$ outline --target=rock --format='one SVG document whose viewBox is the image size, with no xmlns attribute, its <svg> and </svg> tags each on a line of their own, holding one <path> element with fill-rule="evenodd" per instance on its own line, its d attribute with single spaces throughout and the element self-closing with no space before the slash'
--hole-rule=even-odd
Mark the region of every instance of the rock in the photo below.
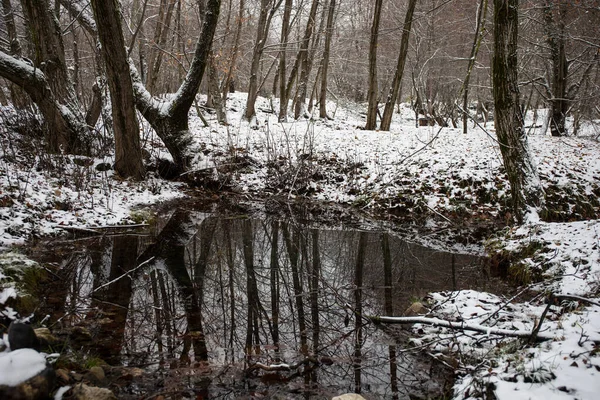
<svg viewBox="0 0 600 400">
<path fill-rule="evenodd" d="M 72 390 L 72 398 L 78 400 L 115 400 L 117 399 L 113 392 L 108 389 L 89 386 L 81 383 L 76 385 Z"/>
<path fill-rule="evenodd" d="M 33 329 L 30 325 L 23 323 L 13 321 L 9 326 L 8 331 L 8 338 L 9 346 L 12 351 L 19 349 L 28 348 L 38 350 L 40 349 L 40 343 Z"/>
<path fill-rule="evenodd" d="M 89 372 L 85 375 L 85 379 L 93 383 L 100 383 L 104 381 L 105 379 L 105 373 L 102 367 L 98 366 L 95 366 L 90 368 Z"/>
<path fill-rule="evenodd" d="M 50 398 L 50 394 L 54 386 L 55 378 L 55 374 L 52 368 L 48 367 L 38 374 L 24 382 L 14 386 L 10 386 L 0 385 L 0 399 L 23 400 L 29 400 L 46 399 Z"/>
<path fill-rule="evenodd" d="M 348 394 L 343 394 L 339 396 L 333 397 L 332 400 L 366 400 L 364 397 L 358 394 L 352 393 L 346 393 Z"/>
<path fill-rule="evenodd" d="M 113 169 L 112 164 L 104 162 L 96 165 L 95 168 L 97 171 L 102 172 L 108 171 Z"/>
<path fill-rule="evenodd" d="M 58 339 L 52 335 L 51 331 L 47 328 L 36 328 L 34 332 L 39 342 L 40 348 L 44 350 L 48 350 L 52 346 L 58 344 Z"/>
<path fill-rule="evenodd" d="M 78 382 L 82 381 L 83 379 L 83 375 L 79 373 L 73 372 L 72 375 L 73 379 Z"/>
<path fill-rule="evenodd" d="M 404 311 L 403 316 L 408 317 L 413 316 L 417 316 L 427 314 L 429 311 L 423 304 L 419 302 L 415 302 L 409 307 Z"/>
</svg>

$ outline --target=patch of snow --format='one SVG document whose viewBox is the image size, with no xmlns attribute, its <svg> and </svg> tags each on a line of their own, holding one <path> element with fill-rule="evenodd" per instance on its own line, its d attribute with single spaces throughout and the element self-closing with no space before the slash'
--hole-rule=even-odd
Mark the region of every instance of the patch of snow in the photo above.
<svg viewBox="0 0 600 400">
<path fill-rule="evenodd" d="M 44 355 L 32 349 L 20 349 L 10 352 L 0 353 L 0 385 L 15 386 L 35 376 L 41 372 L 46 368 L 46 359 Z"/>
</svg>

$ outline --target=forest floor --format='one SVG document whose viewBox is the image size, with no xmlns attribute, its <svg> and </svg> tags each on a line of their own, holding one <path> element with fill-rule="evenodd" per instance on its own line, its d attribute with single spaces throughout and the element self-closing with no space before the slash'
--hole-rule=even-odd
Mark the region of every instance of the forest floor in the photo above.
<svg viewBox="0 0 600 400">
<path fill-rule="evenodd" d="M 509 299 L 474 291 L 432 293 L 428 298 L 432 316 L 469 325 L 483 325 L 490 329 L 483 333 L 468 333 L 415 324 L 415 344 L 434 354 L 453 353 L 457 360 L 455 398 L 488 398 L 493 391 L 498 399 L 595 399 L 600 388 L 600 161 L 599 124 L 584 125 L 581 137 L 556 138 L 539 134 L 543 113 L 536 120 L 530 112 L 526 121 L 530 146 L 545 192 L 549 211 L 541 220 L 532 214 L 522 226 L 511 225 L 508 186 L 493 125 L 470 127 L 467 136 L 459 129 L 434 126 L 416 128 L 413 111 L 401 105 L 390 132 L 362 131 L 364 106 L 348 103 L 330 105 L 331 120 L 306 119 L 280 124 L 272 111 L 279 107 L 260 97 L 257 119 L 249 123 L 241 119 L 245 95 L 233 93 L 228 103 L 228 126 L 219 125 L 211 114 L 207 128 L 193 112 L 190 126 L 197 139 L 197 155 L 184 182 L 161 179 L 159 166 L 142 182 L 123 181 L 101 166 L 114 161 L 110 156 L 96 159 L 67 156 L 49 156 L 18 132 L 23 120 L 9 109 L 2 109 L 0 161 L 0 248 L 6 251 L 0 259 L 0 306 L 16 294 L 14 285 L 2 270 L 17 247 L 39 237 L 122 224 L 144 223 L 150 216 L 145 207 L 195 195 L 230 204 L 259 201 L 266 212 L 273 211 L 269 205 L 310 201 L 316 219 L 343 226 L 344 220 L 330 221 L 329 209 L 355 210 L 365 224 L 374 219 L 391 229 L 398 225 L 409 240 L 468 253 L 488 253 L 500 272 L 529 295 Z M 150 165 L 162 165 L 157 159 L 169 157 L 149 128 L 142 123 L 142 137 Z M 531 331 L 540 323 L 538 339 L 551 335 L 554 340 L 515 341 L 496 334 L 496 329 Z M 14 317 L 13 310 L 6 308 L 0 312 Z"/>
</svg>

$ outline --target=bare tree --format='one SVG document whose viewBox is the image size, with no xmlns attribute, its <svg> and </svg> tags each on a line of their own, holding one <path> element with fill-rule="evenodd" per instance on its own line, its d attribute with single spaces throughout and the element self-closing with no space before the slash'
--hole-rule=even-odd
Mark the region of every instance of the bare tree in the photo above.
<svg viewBox="0 0 600 400">
<path fill-rule="evenodd" d="M 100 42 L 102 46 L 102 52 L 106 66 L 106 71 L 112 103 L 113 126 L 115 138 L 115 169 L 120 176 L 140 180 L 144 178 L 145 170 L 142 160 L 139 133 L 139 126 L 136 115 L 132 84 L 122 31 L 118 1 L 91 0 Z"/>
<path fill-rule="evenodd" d="M 378 94 L 379 96 L 377 77 L 377 47 L 378 43 L 379 27 L 381 19 L 382 0 L 375 0 L 375 5 L 371 30 L 369 54 L 369 74 L 368 97 L 367 119 L 365 127 L 366 130 L 374 130 L 376 127 L 378 108 Z"/>
<path fill-rule="evenodd" d="M 268 36 L 272 18 L 282 1 L 283 0 L 261 0 L 260 5 L 260 12 L 258 21 L 256 37 L 253 50 L 248 91 L 248 96 L 246 104 L 246 109 L 244 115 L 246 119 L 251 120 L 255 115 L 255 103 L 258 96 L 259 83 L 258 76 L 260 64 Z"/>
<path fill-rule="evenodd" d="M 495 126 L 507 176 L 511 187 L 512 208 L 516 218 L 519 222 L 523 221 L 525 213 L 531 210 L 535 211 L 540 210 L 544 203 L 544 193 L 538 177 L 536 168 L 532 160 L 523 124 L 523 118 L 519 104 L 519 92 L 517 70 L 518 10 L 519 0 L 494 0 L 494 48 L 492 70 L 493 93 L 495 108 Z"/>
<path fill-rule="evenodd" d="M 326 28 L 325 44 L 324 45 L 323 56 L 320 67 L 321 69 L 321 83 L 319 99 L 319 110 L 320 118 L 328 118 L 326 105 L 327 97 L 328 72 L 329 68 L 330 50 L 334 28 L 334 18 L 336 10 L 336 0 L 331 0 L 329 6 Z"/>
<path fill-rule="evenodd" d="M 148 57 L 148 64 L 146 84 L 146 88 L 150 93 L 155 94 L 156 90 L 156 85 L 162 63 L 164 51 L 171 28 L 171 23 L 176 0 L 161 0 L 158 8 L 159 10 L 153 38 Z"/>
<path fill-rule="evenodd" d="M 385 106 L 381 122 L 381 130 L 385 131 L 389 131 L 391 123 L 394 108 L 399 94 L 399 90 L 403 75 L 409 46 L 409 40 L 412 22 L 417 0 L 409 0 L 404 22 L 399 55 L 395 73 Z"/>
<path fill-rule="evenodd" d="M 186 170 L 194 155 L 192 147 L 193 138 L 189 128 L 188 113 L 194 101 L 202 80 L 207 64 L 220 11 L 221 0 L 208 0 L 206 5 L 204 22 L 197 40 L 193 58 L 185 79 L 181 84 L 175 95 L 167 100 L 156 98 L 147 90 L 139 74 L 132 61 L 130 59 L 130 68 L 133 84 L 136 106 L 138 110 L 150 124 L 167 148 L 174 160 L 176 170 L 182 172 Z M 61 0 L 71 13 L 74 13 L 88 32 L 93 35 L 97 35 L 95 24 L 83 23 L 90 18 L 84 11 L 74 6 L 74 0 Z"/>
<path fill-rule="evenodd" d="M 480 0 L 479 7 L 478 5 L 475 33 L 470 55 L 468 61 L 467 72 L 461 89 L 463 93 L 462 113 L 463 133 L 466 134 L 468 130 L 467 126 L 468 118 L 468 107 L 469 85 L 471 75 L 483 37 L 485 33 L 485 26 L 488 4 L 488 0 Z"/>
<path fill-rule="evenodd" d="M 12 56 L 0 51 L 0 75 L 22 88 L 38 106 L 48 127 L 46 141 L 50 152 L 89 153 L 89 146 L 82 138 L 89 132 L 85 124 L 85 119 L 80 109 L 67 69 L 64 47 L 61 30 L 47 0 L 22 0 L 22 6 L 35 52 L 33 64 L 24 62 Z"/>
<path fill-rule="evenodd" d="M 282 22 L 279 62 L 279 86 L 280 98 L 279 121 L 283 122 L 287 121 L 287 108 L 288 104 L 286 92 L 286 57 L 287 45 L 289 34 L 290 22 L 293 0 L 285 0 L 283 17 Z"/>
</svg>

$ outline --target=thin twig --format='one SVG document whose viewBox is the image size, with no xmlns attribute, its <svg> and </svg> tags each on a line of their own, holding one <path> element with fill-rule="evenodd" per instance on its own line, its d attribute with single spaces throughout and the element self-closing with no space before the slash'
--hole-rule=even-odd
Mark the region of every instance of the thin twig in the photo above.
<svg viewBox="0 0 600 400">
<path fill-rule="evenodd" d="M 152 261 L 155 257 L 154 256 L 143 262 L 133 269 L 130 270 L 126 272 L 120 276 L 116 278 L 111 281 L 104 284 L 95 289 L 92 293 L 94 293 L 103 288 L 117 281 L 142 267 Z"/>
</svg>

